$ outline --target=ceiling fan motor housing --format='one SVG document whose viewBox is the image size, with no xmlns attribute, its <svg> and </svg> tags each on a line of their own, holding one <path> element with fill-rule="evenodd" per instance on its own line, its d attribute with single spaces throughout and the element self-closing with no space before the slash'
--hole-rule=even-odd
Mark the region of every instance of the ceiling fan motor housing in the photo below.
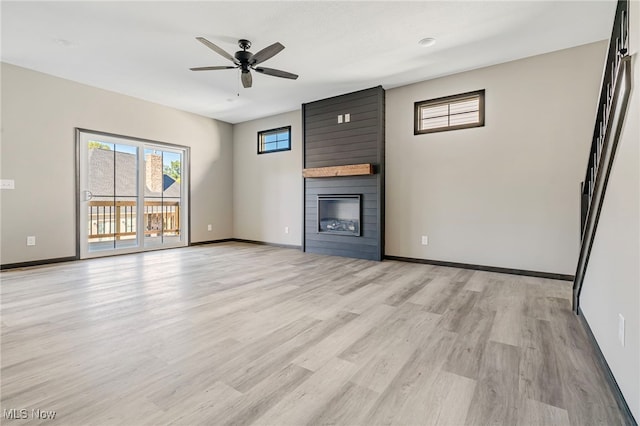
<svg viewBox="0 0 640 426">
<path fill-rule="evenodd" d="M 253 57 L 253 54 L 247 51 L 238 51 L 235 53 L 235 57 L 239 62 L 240 66 L 243 71 L 244 72 L 249 70 L 249 66 Z"/>
</svg>

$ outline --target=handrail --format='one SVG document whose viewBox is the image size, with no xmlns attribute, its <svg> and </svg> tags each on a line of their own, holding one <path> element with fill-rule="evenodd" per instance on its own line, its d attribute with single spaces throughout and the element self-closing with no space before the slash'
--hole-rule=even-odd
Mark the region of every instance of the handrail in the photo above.
<svg viewBox="0 0 640 426">
<path fill-rule="evenodd" d="M 579 306 L 579 299 L 601 210 L 608 181 L 627 109 L 629 96 L 631 89 L 631 58 L 629 54 L 628 20 L 629 0 L 618 0 L 614 22 L 601 88 L 596 120 L 585 178 L 581 185 L 581 247 L 573 287 L 573 309 L 577 314 Z"/>
</svg>

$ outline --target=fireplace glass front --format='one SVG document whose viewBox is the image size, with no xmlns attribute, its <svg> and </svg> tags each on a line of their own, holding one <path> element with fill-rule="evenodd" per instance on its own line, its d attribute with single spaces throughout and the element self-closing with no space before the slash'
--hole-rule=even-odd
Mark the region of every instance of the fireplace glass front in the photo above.
<svg viewBox="0 0 640 426">
<path fill-rule="evenodd" d="M 318 195 L 318 232 L 335 234 L 360 236 L 360 220 L 361 214 L 360 201 L 361 195 Z"/>
</svg>

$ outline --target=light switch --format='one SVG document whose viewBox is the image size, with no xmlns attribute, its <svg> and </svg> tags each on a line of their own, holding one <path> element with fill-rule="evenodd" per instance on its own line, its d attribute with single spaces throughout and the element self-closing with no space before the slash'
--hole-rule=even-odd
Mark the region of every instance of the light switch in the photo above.
<svg viewBox="0 0 640 426">
<path fill-rule="evenodd" d="M 15 181 L 12 179 L 2 179 L 0 182 L 0 188 L 3 189 L 8 189 L 12 190 L 15 189 Z"/>
<path fill-rule="evenodd" d="M 342 115 L 338 115 L 338 124 L 344 123 L 343 122 L 343 117 Z"/>
<path fill-rule="evenodd" d="M 350 122 L 350 114 L 345 114 L 344 117 L 344 121 L 345 123 Z"/>
</svg>

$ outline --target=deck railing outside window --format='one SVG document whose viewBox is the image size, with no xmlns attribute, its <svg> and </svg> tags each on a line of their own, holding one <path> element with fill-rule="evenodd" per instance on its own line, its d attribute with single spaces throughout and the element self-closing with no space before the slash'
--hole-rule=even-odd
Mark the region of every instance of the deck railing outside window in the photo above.
<svg viewBox="0 0 640 426">
<path fill-rule="evenodd" d="M 135 239 L 137 234 L 137 224 L 136 201 L 89 201 L 89 242 Z M 146 201 L 144 205 L 144 235 L 150 237 L 162 235 L 167 236 L 175 236 L 180 235 L 180 202 L 162 201 Z"/>
</svg>

